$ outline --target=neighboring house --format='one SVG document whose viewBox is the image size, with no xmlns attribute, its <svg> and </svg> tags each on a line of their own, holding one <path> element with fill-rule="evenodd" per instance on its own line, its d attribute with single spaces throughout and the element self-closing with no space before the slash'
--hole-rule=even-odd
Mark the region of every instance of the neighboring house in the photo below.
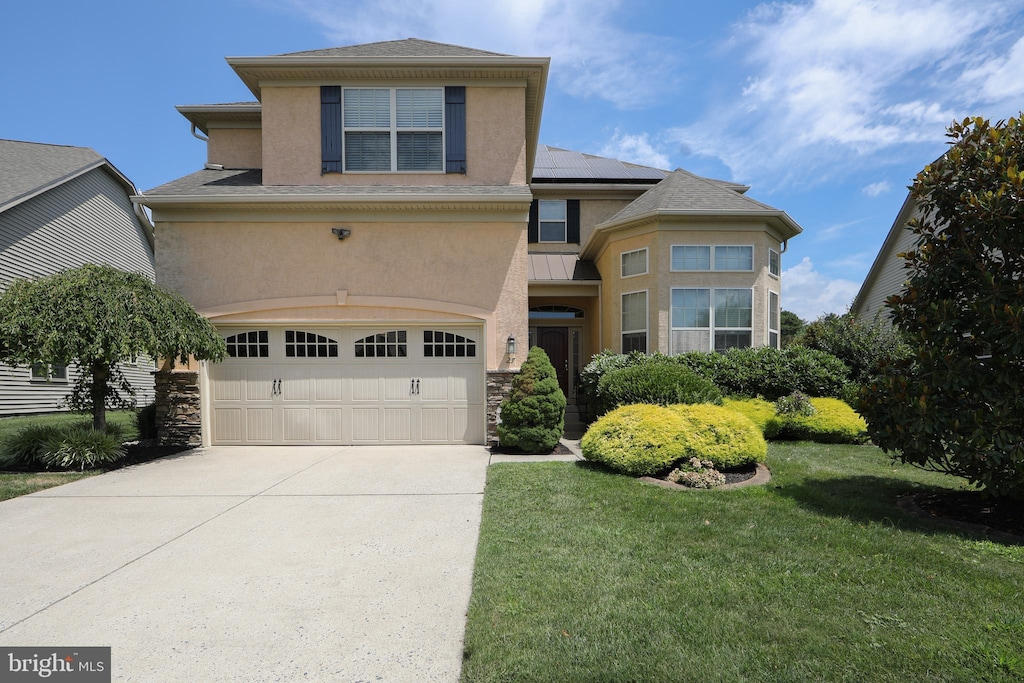
<svg viewBox="0 0 1024 683">
<path fill-rule="evenodd" d="M 134 198 L 154 211 L 158 282 L 180 292 L 217 325 L 228 343 L 229 360 L 190 369 L 199 388 L 203 443 L 482 443 L 492 440 L 496 409 L 530 344 L 545 348 L 570 399 L 576 373 L 601 349 L 671 353 L 778 344 L 781 252 L 800 228 L 783 212 L 745 197 L 745 186 L 538 145 L 549 58 L 525 58 L 412 39 L 263 57 L 239 57 L 226 60 L 259 101 L 177 107 L 207 140 L 207 167 Z"/>
<path fill-rule="evenodd" d="M 914 250 L 916 238 L 908 227 L 909 220 L 918 216 L 916 200 L 908 194 L 851 307 L 851 312 L 859 321 L 870 322 L 878 316 L 887 324 L 890 320 L 888 310 L 883 307 L 887 298 L 898 293 L 902 290 L 907 278 L 907 273 L 904 261 L 899 255 Z"/>
<path fill-rule="evenodd" d="M 138 190 L 111 163 L 91 149 L 0 139 L 0 291 L 16 278 L 36 278 L 89 263 L 106 264 L 154 278 L 151 226 L 139 217 L 130 199 Z M 0 415 L 34 413 L 67 410 L 63 402 L 77 376 L 78 367 L 43 364 L 35 366 L 0 366 Z M 120 366 L 137 392 L 137 400 L 141 406 L 154 400 L 153 363 L 144 361 Z"/>
</svg>

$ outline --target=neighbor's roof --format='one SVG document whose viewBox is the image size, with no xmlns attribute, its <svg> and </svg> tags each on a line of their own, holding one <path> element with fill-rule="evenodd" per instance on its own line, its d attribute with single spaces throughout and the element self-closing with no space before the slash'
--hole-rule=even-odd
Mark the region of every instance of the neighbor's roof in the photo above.
<svg viewBox="0 0 1024 683">
<path fill-rule="evenodd" d="M 134 191 L 131 183 L 94 150 L 87 148 L 9 140 L 0 140 L 0 211 L 6 210 L 86 172 L 107 164 L 119 179 Z"/>
<path fill-rule="evenodd" d="M 286 53 L 276 56 L 327 57 L 437 57 L 510 56 L 504 54 L 413 38 L 400 40 L 379 42 L 314 50 Z"/>
</svg>

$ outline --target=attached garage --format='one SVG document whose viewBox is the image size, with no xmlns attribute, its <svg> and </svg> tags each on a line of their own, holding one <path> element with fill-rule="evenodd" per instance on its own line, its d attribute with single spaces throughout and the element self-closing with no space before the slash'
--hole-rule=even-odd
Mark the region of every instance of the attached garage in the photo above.
<svg viewBox="0 0 1024 683">
<path fill-rule="evenodd" d="M 485 358 L 482 327 L 387 323 L 383 326 L 350 326 L 328 327 L 309 325 L 219 327 L 228 347 L 229 359 L 208 366 L 207 414 L 212 445 L 447 444 L 484 444 L 485 418 Z"/>
</svg>

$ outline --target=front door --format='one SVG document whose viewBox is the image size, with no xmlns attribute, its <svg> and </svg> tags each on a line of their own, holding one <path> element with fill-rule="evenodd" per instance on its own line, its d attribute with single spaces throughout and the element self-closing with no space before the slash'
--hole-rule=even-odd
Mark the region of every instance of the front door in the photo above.
<svg viewBox="0 0 1024 683">
<path fill-rule="evenodd" d="M 538 327 L 537 332 L 537 344 L 548 356 L 555 370 L 558 379 L 559 385 L 566 397 L 570 397 L 569 386 L 569 327 Z"/>
</svg>

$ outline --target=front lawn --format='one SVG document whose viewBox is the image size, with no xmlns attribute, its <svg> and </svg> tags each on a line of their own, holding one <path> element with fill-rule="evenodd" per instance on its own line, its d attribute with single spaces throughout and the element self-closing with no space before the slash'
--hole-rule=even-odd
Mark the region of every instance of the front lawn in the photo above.
<svg viewBox="0 0 1024 683">
<path fill-rule="evenodd" d="M 767 457 L 774 479 L 766 486 L 727 491 L 667 491 L 581 463 L 497 464 L 489 469 L 464 655 L 463 681 L 1020 681 L 1024 675 L 1024 602 L 1024 548 L 979 540 L 947 526 L 901 513 L 894 501 L 902 493 L 959 486 L 958 480 L 893 463 L 870 446 L 829 446 L 807 443 L 772 443 Z"/>
</svg>

